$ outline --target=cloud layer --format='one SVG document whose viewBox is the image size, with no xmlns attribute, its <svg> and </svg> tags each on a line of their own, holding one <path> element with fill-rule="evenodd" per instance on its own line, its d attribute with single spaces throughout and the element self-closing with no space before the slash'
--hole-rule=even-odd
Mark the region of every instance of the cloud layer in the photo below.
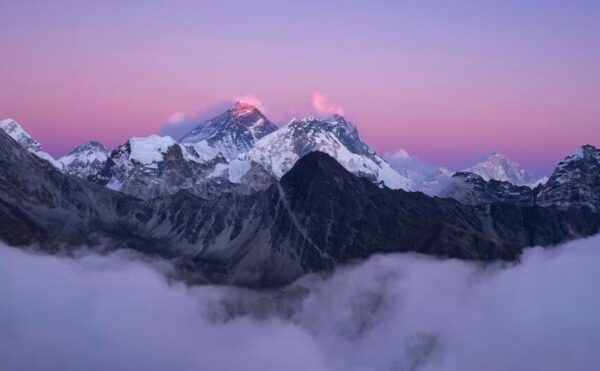
<svg viewBox="0 0 600 371">
<path fill-rule="evenodd" d="M 287 370 L 592 370 L 600 367 L 597 348 L 600 343 L 600 296 L 596 287 L 600 277 L 600 236 L 547 250 L 538 248 L 527 250 L 520 264 L 500 264 L 488 266 L 452 260 L 440 260 L 409 254 L 377 256 L 359 265 L 342 268 L 330 276 L 311 275 L 280 291 L 265 292 L 210 286 L 190 288 L 165 280 L 162 268 L 133 260 L 123 255 L 96 256 L 90 255 L 74 259 L 35 255 L 7 247 L 0 247 L 0 331 L 0 357 L 3 367 L 12 370 L 166 370 L 237 370 L 242 369 Z"/>
</svg>

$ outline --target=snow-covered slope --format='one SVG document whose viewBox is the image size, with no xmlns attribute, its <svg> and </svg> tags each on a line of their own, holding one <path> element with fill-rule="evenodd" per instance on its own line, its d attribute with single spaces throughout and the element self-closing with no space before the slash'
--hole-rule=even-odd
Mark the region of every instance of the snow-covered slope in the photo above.
<svg viewBox="0 0 600 371">
<path fill-rule="evenodd" d="M 0 120 L 0 128 L 25 148 L 39 157 L 49 162 L 58 169 L 62 169 L 62 164 L 57 161 L 49 154 L 43 150 L 39 142 L 37 141 L 28 133 L 13 119 Z"/>
<path fill-rule="evenodd" d="M 498 152 L 494 152 L 481 162 L 463 171 L 477 174 L 487 181 L 492 179 L 502 181 L 506 181 L 516 185 L 524 185 L 531 184 L 535 181 L 530 174 L 520 166 L 520 165 L 503 154 Z"/>
<path fill-rule="evenodd" d="M 149 198 L 173 194 L 181 190 L 186 190 L 204 197 L 208 197 L 229 189 L 228 181 L 218 174 L 220 168 L 228 162 L 220 155 L 210 160 L 205 159 L 197 153 L 193 147 L 180 144 L 168 136 L 151 135 L 147 137 L 134 137 L 112 151 L 103 168 L 92 180 L 109 188 L 133 195 L 142 198 Z"/>
<path fill-rule="evenodd" d="M 89 141 L 77 147 L 71 152 L 58 160 L 62 165 L 65 173 L 66 173 L 84 178 L 94 175 L 100 172 L 104 166 L 109 155 L 109 151 L 100 143 L 96 141 Z"/>
<path fill-rule="evenodd" d="M 366 177 L 379 184 L 395 189 L 413 190 L 416 186 L 415 182 L 411 179 L 398 173 L 390 165 L 365 143 L 360 140 L 356 127 L 341 116 L 336 115 L 328 119 L 323 120 L 312 117 L 300 119 L 294 119 L 285 126 L 259 140 L 250 151 L 248 157 L 252 161 L 258 163 L 279 178 L 289 171 L 298 159 L 312 151 L 319 151 L 329 154 L 348 170 L 358 175 Z"/>
<path fill-rule="evenodd" d="M 255 106 L 245 103 L 237 102 L 232 107 L 222 114 L 214 118 L 201 123 L 185 136 L 181 138 L 180 143 L 193 145 L 199 155 L 207 159 L 213 158 L 220 153 L 227 159 L 231 160 L 236 158 L 240 155 L 248 152 L 254 145 L 256 141 L 277 129 Z"/>
</svg>

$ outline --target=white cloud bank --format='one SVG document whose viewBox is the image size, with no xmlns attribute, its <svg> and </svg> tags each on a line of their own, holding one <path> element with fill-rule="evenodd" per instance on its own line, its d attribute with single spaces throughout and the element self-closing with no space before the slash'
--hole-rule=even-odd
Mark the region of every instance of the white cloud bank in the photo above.
<svg viewBox="0 0 600 371">
<path fill-rule="evenodd" d="M 15 370 L 395 370 L 600 370 L 600 289 L 600 236 L 586 240 L 576 241 L 555 249 L 529 249 L 520 264 L 487 266 L 453 260 L 442 261 L 410 254 L 378 256 L 356 266 L 343 268 L 328 277 L 308 276 L 288 288 L 272 293 L 221 287 L 185 287 L 179 283 L 169 284 L 155 267 L 117 255 L 84 257 L 73 259 L 34 255 L 8 247 L 0 247 L 0 369 Z"/>
</svg>

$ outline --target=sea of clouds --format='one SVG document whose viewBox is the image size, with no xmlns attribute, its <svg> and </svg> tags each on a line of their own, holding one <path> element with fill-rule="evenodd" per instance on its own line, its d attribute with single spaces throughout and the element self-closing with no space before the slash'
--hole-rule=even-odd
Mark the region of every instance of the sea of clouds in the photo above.
<svg viewBox="0 0 600 371">
<path fill-rule="evenodd" d="M 344 267 L 329 275 L 309 275 L 283 290 L 257 291 L 225 287 L 205 286 L 189 287 L 166 279 L 169 268 L 162 264 L 143 262 L 120 253 L 106 256 L 88 255 L 72 258 L 38 255 L 5 246 L 0 247 L 0 370 L 278 370 L 600 370 L 600 240 L 599 236 L 550 249 L 533 248 L 526 251 L 520 263 L 487 265 L 453 260 L 442 260 L 411 254 L 376 256 L 358 265 Z"/>
</svg>

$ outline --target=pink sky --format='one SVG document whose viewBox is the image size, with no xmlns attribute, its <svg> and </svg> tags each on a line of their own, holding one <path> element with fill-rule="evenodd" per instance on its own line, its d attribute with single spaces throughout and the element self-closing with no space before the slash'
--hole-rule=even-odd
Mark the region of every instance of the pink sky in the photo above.
<svg viewBox="0 0 600 371">
<path fill-rule="evenodd" d="M 600 5 L 584 1 L 548 1 L 542 9 L 532 1 L 500 2 L 484 6 L 479 2 L 358 2 L 226 1 L 211 5 L 181 1 L 98 2 L 90 5 L 75 1 L 51 2 L 43 1 L 13 2 L 0 0 L 3 28 L 0 38 L 3 54 L 0 69 L 0 117 L 14 117 L 54 155 L 60 155 L 87 139 L 96 139 L 112 147 L 131 137 L 157 133 L 173 113 L 193 114 L 219 102 L 241 96 L 255 96 L 263 103 L 266 114 L 280 125 L 292 116 L 314 113 L 313 103 L 323 112 L 341 112 L 356 123 L 363 138 L 380 152 L 403 148 L 431 162 L 460 168 L 492 151 L 502 151 L 538 173 L 548 172 L 561 158 L 584 143 L 600 146 Z"/>
</svg>

